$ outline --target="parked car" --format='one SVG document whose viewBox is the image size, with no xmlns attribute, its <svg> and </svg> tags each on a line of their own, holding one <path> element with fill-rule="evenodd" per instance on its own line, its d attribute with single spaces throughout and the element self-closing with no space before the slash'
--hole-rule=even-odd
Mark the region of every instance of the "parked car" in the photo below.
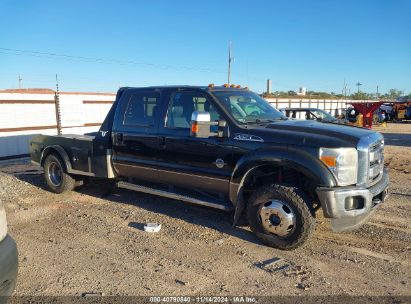
<svg viewBox="0 0 411 304">
<path fill-rule="evenodd" d="M 323 110 L 316 108 L 285 108 L 279 110 L 283 113 L 284 113 L 286 117 L 295 119 L 306 120 L 314 120 L 322 122 L 333 123 L 346 124 L 344 120 L 336 118 L 327 112 Z"/>
<path fill-rule="evenodd" d="M 45 179 L 51 191 L 60 193 L 72 190 L 83 178 L 94 177 L 114 179 L 118 187 L 170 198 L 227 211 L 233 211 L 233 220 L 236 225 L 241 217 L 246 217 L 253 232 L 267 245 L 283 249 L 296 248 L 308 239 L 315 227 L 315 211 L 322 210 L 336 232 L 358 227 L 371 215 L 372 211 L 386 199 L 389 182 L 388 175 L 383 166 L 384 141 L 381 134 L 369 130 L 312 121 L 290 120 L 259 96 L 247 89 L 211 85 L 207 87 L 197 86 L 151 87 L 141 88 L 121 88 L 111 109 L 97 133 L 85 135 L 35 135 L 29 144 L 32 161 L 43 166 Z"/>
<path fill-rule="evenodd" d="M 11 295 L 14 290 L 16 284 L 18 268 L 18 257 L 16 244 L 10 235 L 8 235 L 6 214 L 3 202 L 0 199 L 0 303 L 3 303 L 1 299 L 6 300 L 2 297 L 7 297 Z"/>
</svg>

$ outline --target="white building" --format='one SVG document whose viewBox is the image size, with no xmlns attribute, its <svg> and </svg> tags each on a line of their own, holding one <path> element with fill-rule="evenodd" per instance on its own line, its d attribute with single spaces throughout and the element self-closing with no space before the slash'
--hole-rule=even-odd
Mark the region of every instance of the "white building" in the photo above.
<svg viewBox="0 0 411 304">
<path fill-rule="evenodd" d="M 44 89 L 19 89 L 15 90 L 4 90 L 0 91 L 0 160 L 17 157 L 27 156 L 29 149 L 28 143 L 32 136 L 39 133 L 46 134 L 57 134 L 57 129 L 55 95 L 54 90 Z M 97 131 L 100 125 L 104 119 L 115 98 L 115 94 L 111 93 L 64 92 L 60 92 L 59 97 L 60 102 L 62 134 L 75 133 L 82 134 Z"/>
<path fill-rule="evenodd" d="M 297 91 L 297 95 L 304 96 L 306 95 L 306 88 L 304 87 L 300 87 L 298 93 Z"/>
</svg>

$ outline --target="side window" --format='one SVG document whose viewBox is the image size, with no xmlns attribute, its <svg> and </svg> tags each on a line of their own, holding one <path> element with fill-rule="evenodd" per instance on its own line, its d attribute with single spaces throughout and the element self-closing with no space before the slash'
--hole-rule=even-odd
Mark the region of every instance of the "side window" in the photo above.
<svg viewBox="0 0 411 304">
<path fill-rule="evenodd" d="M 166 121 L 166 128 L 180 128 L 189 129 L 191 121 L 191 116 L 194 111 L 206 111 L 210 113 L 211 119 L 212 121 L 216 121 L 220 119 L 220 116 L 211 102 L 204 96 L 200 93 L 196 92 L 179 92 L 172 95 L 167 114 Z"/>
<path fill-rule="evenodd" d="M 304 111 L 296 111 L 297 115 L 297 118 L 301 120 L 306 120 L 306 112 Z"/>
<path fill-rule="evenodd" d="M 136 92 L 138 93 L 132 94 L 128 102 L 123 121 L 123 125 L 132 126 L 145 126 L 147 127 L 154 126 L 155 118 L 157 114 L 158 110 L 158 105 L 160 101 L 160 92 Z"/>
</svg>

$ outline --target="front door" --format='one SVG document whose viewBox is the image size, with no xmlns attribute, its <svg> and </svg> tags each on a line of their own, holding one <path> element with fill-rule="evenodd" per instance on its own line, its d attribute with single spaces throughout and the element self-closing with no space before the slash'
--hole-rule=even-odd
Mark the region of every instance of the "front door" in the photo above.
<svg viewBox="0 0 411 304">
<path fill-rule="evenodd" d="M 158 163 L 159 167 L 159 179 L 160 181 L 194 190 L 200 190 L 210 192 L 227 194 L 229 189 L 229 183 L 232 172 L 234 168 L 232 158 L 232 144 L 228 138 L 218 138 L 214 136 L 207 138 L 196 138 L 190 136 L 190 127 L 191 115 L 193 111 L 205 111 L 210 112 L 212 121 L 217 121 L 222 118 L 212 98 L 203 92 L 192 90 L 176 90 L 169 95 L 169 103 L 167 109 L 164 111 L 162 123 L 159 127 L 159 135 L 164 138 L 163 147 L 163 152 Z M 215 125 L 210 128 L 216 128 Z"/>
</svg>

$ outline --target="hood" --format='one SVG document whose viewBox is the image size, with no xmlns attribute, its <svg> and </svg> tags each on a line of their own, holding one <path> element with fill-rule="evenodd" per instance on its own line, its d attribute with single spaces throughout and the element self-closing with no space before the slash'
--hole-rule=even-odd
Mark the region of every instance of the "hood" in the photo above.
<svg viewBox="0 0 411 304">
<path fill-rule="evenodd" d="M 327 147 L 331 148 L 342 147 L 356 147 L 360 138 L 367 136 L 375 132 L 367 129 L 337 124 L 325 123 L 308 120 L 291 120 L 289 119 L 271 123 L 267 125 L 257 127 L 250 129 L 250 134 L 254 134 L 261 137 L 266 142 L 290 145 L 308 145 L 318 147 Z"/>
<path fill-rule="evenodd" d="M 325 119 L 321 121 L 318 122 L 326 123 L 330 123 L 343 125 L 347 125 L 347 121 L 343 119 L 333 118 L 335 119 Z"/>
</svg>

